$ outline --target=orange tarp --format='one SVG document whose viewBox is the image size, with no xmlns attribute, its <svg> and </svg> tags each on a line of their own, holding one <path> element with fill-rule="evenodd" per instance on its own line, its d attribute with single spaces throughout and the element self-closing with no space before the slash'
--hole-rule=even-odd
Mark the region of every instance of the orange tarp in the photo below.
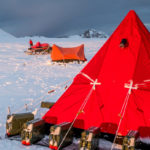
<svg viewBox="0 0 150 150">
<path fill-rule="evenodd" d="M 60 47 L 54 44 L 52 47 L 51 57 L 52 61 L 56 61 L 67 60 L 77 60 L 86 61 L 86 59 L 84 53 L 84 44 L 83 44 L 79 46 L 70 48 L 66 48 Z"/>
</svg>

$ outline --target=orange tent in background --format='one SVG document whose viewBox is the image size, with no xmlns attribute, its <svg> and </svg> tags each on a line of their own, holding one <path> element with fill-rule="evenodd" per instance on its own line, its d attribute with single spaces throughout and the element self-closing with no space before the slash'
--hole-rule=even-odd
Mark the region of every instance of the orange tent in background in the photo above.
<svg viewBox="0 0 150 150">
<path fill-rule="evenodd" d="M 67 60 L 68 61 L 77 60 L 82 61 L 86 61 L 86 59 L 84 53 L 84 44 L 83 44 L 79 46 L 70 48 L 66 48 L 60 47 L 54 44 L 52 47 L 51 57 L 52 61 L 63 61 Z"/>
</svg>

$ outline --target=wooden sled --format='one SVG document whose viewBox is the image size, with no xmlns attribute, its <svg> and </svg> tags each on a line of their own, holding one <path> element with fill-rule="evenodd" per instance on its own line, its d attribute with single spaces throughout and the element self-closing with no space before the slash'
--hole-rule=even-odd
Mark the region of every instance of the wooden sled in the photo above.
<svg viewBox="0 0 150 150">
<path fill-rule="evenodd" d="M 24 52 L 28 55 L 45 55 L 50 54 L 51 50 L 51 49 L 50 45 L 49 47 L 45 47 L 35 48 L 28 48 L 28 50 Z"/>
</svg>

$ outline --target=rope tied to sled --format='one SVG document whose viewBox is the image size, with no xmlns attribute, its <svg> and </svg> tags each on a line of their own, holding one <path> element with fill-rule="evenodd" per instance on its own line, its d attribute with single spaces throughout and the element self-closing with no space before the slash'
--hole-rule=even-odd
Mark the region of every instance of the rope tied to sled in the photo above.
<svg viewBox="0 0 150 150">
<path fill-rule="evenodd" d="M 65 84 L 69 84 L 67 83 L 73 80 L 73 78 L 68 79 L 70 80 L 65 81 L 65 82 L 58 85 L 52 89 L 53 90 L 48 91 L 48 94 L 55 92 L 55 91 L 65 85 L 64 89 L 67 89 L 69 87 Z"/>
<path fill-rule="evenodd" d="M 64 89 L 67 89 L 68 86 L 66 86 L 67 83 L 73 80 L 73 78 L 71 78 L 66 81 L 62 83 L 61 83 L 58 85 L 53 89 L 49 91 L 48 92 L 37 99 L 27 104 L 26 104 L 22 107 L 15 111 L 14 113 L 18 113 L 22 111 L 22 110 L 26 110 L 27 111 L 28 106 L 33 105 L 31 104 L 36 103 L 33 108 L 34 108 L 42 102 L 42 100 L 46 98 L 46 96 L 47 96 L 52 93 L 56 91 L 58 89 L 65 85 Z"/>
<path fill-rule="evenodd" d="M 81 74 L 85 77 L 91 81 L 90 84 L 91 85 L 93 85 L 88 94 L 83 102 L 81 106 L 77 112 L 75 117 L 72 122 L 70 126 L 62 140 L 58 148 L 58 150 L 60 150 L 61 147 L 68 134 L 72 128 L 76 120 L 79 115 L 84 113 L 84 109 L 93 91 L 94 90 L 95 90 L 96 85 L 101 85 L 101 83 L 99 83 L 97 79 L 95 81 L 90 77 L 86 74 L 81 72 L 80 74 Z"/>
<path fill-rule="evenodd" d="M 121 111 L 118 116 L 120 117 L 120 119 L 118 127 L 116 131 L 115 137 L 112 144 L 111 149 L 112 150 L 113 150 L 114 146 L 118 133 L 119 130 L 123 119 L 125 114 L 129 99 L 129 98 L 131 94 L 132 90 L 137 90 L 138 88 L 138 86 L 137 85 L 133 86 L 133 80 L 130 80 L 130 84 L 125 83 L 124 87 L 129 89 L 125 98 L 123 105 L 121 109 Z"/>
</svg>

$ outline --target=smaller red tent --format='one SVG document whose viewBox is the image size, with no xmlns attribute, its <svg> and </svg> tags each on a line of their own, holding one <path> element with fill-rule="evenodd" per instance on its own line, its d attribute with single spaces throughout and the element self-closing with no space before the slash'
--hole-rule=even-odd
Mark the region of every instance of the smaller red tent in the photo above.
<svg viewBox="0 0 150 150">
<path fill-rule="evenodd" d="M 52 61 L 63 61 L 67 60 L 74 61 L 72 60 L 86 61 L 86 59 L 84 53 L 84 44 L 81 45 L 76 47 L 68 48 L 60 47 L 54 44 L 52 47 L 51 57 Z"/>
</svg>

